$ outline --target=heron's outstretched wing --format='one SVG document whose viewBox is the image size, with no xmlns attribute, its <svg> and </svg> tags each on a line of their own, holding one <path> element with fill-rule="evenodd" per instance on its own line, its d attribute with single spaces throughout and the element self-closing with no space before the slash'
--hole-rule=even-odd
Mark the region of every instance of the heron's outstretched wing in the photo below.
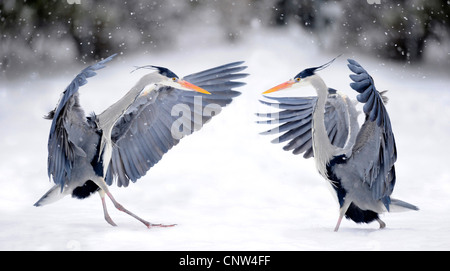
<svg viewBox="0 0 450 271">
<path fill-rule="evenodd" d="M 232 89 L 244 85 L 244 83 L 232 81 L 248 76 L 240 72 L 246 68 L 242 62 L 234 62 L 187 76 L 183 79 L 210 92 L 210 95 L 176 89 L 169 87 L 161 87 L 148 95 L 139 97 L 130 107 L 127 111 L 117 122 L 112 131 L 113 150 L 111 162 L 106 175 L 106 181 L 110 186 L 116 179 L 118 186 L 127 186 L 130 180 L 133 182 L 145 175 L 148 170 L 160 160 L 165 153 L 178 143 L 181 138 L 201 128 L 203 124 L 220 112 L 221 108 L 231 103 L 233 98 L 241 93 Z"/>
<path fill-rule="evenodd" d="M 373 199 L 381 199 L 389 211 L 390 196 L 395 184 L 395 171 L 394 164 L 397 157 L 395 140 L 391 125 L 390 119 L 384 104 L 382 94 L 376 90 L 373 79 L 361 65 L 354 60 L 348 59 L 350 70 L 356 74 L 350 74 L 350 78 L 355 82 L 350 84 L 353 89 L 360 93 L 357 97 L 359 102 L 364 103 L 363 110 L 366 116 L 365 121 L 358 134 L 350 157 L 347 163 L 357 164 L 356 168 L 361 179 L 365 183 L 371 188 Z"/>
<path fill-rule="evenodd" d="M 113 55 L 101 61 L 82 70 L 67 87 L 63 93 L 55 109 L 50 112 L 46 117 L 48 119 L 53 119 L 50 131 L 48 146 L 48 175 L 57 184 L 61 185 L 62 190 L 64 185 L 70 178 L 72 166 L 76 155 L 86 156 L 86 153 L 74 143 L 73 136 L 71 132 L 86 125 L 86 119 L 83 111 L 80 106 L 79 102 L 78 93 L 79 87 L 87 83 L 87 78 L 96 75 L 95 71 L 105 67 L 105 63 L 109 62 L 115 55 Z"/>
<path fill-rule="evenodd" d="M 308 158 L 313 157 L 312 142 L 312 119 L 313 111 L 318 97 L 288 97 L 278 98 L 265 96 L 268 98 L 277 101 L 276 103 L 263 101 L 261 103 L 283 110 L 275 113 L 259 114 L 257 116 L 271 118 L 270 120 L 262 121 L 258 121 L 258 123 L 275 124 L 283 124 L 275 128 L 266 131 L 260 134 L 269 134 L 284 133 L 272 141 L 274 143 L 290 142 L 282 148 L 287 151 L 293 150 L 296 155 L 302 153 L 304 158 Z M 352 124 L 356 123 L 356 111 L 353 104 L 348 98 L 339 94 L 333 89 L 329 89 L 325 111 L 325 126 L 331 143 L 337 147 L 344 148 L 345 144 L 349 141 L 349 130 Z M 349 114 L 349 110 L 352 111 L 353 115 Z"/>
</svg>

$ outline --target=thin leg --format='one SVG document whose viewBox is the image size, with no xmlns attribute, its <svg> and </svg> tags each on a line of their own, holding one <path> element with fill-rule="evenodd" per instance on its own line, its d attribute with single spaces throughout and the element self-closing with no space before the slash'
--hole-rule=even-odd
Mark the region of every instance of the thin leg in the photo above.
<svg viewBox="0 0 450 271">
<path fill-rule="evenodd" d="M 147 221 L 142 219 L 136 215 L 129 211 L 125 208 L 119 203 L 115 200 L 111 193 L 108 192 L 106 193 L 113 203 L 114 205 L 118 210 L 122 211 L 138 220 L 148 227 L 148 228 L 155 227 L 171 227 L 176 225 L 174 224 L 169 225 L 159 224 L 154 224 L 150 223 Z"/>
<path fill-rule="evenodd" d="M 379 218 L 376 219 L 380 225 L 380 229 L 382 229 L 386 227 L 386 224 Z"/>
<path fill-rule="evenodd" d="M 99 194 L 101 198 L 104 213 L 104 217 L 107 222 L 111 225 L 113 226 L 117 226 L 113 221 L 109 215 L 107 211 L 107 209 L 105 201 L 105 193 L 101 188 L 99 191 Z"/>
<path fill-rule="evenodd" d="M 100 194 L 104 208 L 105 213 L 106 211 L 106 206 L 104 200 L 104 195 L 106 192 L 106 195 L 110 198 L 114 205 L 118 210 L 122 211 L 138 220 L 148 227 L 146 228 L 157 227 L 171 227 L 177 225 L 175 224 L 168 225 L 160 224 L 154 224 L 147 222 L 149 221 L 144 220 L 126 209 L 125 207 L 116 201 L 112 195 L 109 191 L 104 181 L 102 181 L 100 185 L 99 185 L 101 193 Z M 108 219 L 106 215 L 107 214 L 106 212 L 105 217 L 105 218 L 109 224 L 115 226 L 115 225 L 114 221 L 113 223 L 110 217 L 108 221 Z M 102 198 L 102 194 L 103 192 L 103 196 Z"/>
<path fill-rule="evenodd" d="M 348 202 L 345 202 L 345 200 L 343 205 L 340 209 L 340 214 L 336 225 L 334 231 L 337 232 L 339 230 L 340 224 L 347 210 L 350 205 L 351 202 L 346 203 Z"/>
<path fill-rule="evenodd" d="M 334 230 L 336 233 L 339 229 L 341 221 L 342 221 L 343 215 L 340 215 L 339 217 L 336 225 Z"/>
</svg>

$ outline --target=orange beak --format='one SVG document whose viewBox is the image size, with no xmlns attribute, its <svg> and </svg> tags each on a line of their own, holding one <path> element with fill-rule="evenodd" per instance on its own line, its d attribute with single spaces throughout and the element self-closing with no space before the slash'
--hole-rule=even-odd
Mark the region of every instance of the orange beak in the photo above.
<svg viewBox="0 0 450 271">
<path fill-rule="evenodd" d="M 292 85 L 296 82 L 293 80 L 289 80 L 270 89 L 262 93 L 262 94 L 266 94 L 278 91 L 284 89 L 292 87 Z"/>
<path fill-rule="evenodd" d="M 181 79 L 176 82 L 180 84 L 180 85 L 184 87 L 200 93 L 207 94 L 211 94 L 211 93 L 202 88 L 199 87 L 195 85 L 184 80 L 181 80 Z"/>
</svg>

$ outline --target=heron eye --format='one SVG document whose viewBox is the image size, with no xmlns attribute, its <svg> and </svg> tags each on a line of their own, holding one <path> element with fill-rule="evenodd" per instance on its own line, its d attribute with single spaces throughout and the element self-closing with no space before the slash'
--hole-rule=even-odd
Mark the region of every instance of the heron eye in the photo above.
<svg viewBox="0 0 450 271">
<path fill-rule="evenodd" d="M 176 79 L 178 78 L 174 77 L 171 79 L 175 82 L 178 80 Z"/>
<path fill-rule="evenodd" d="M 297 77 L 296 79 L 295 77 L 296 82 L 300 82 L 301 79 Z"/>
</svg>

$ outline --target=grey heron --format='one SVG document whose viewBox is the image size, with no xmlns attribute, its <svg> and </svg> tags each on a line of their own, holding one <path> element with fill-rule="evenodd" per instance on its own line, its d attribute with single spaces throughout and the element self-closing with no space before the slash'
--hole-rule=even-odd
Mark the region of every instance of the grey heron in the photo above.
<svg viewBox="0 0 450 271">
<path fill-rule="evenodd" d="M 115 182 L 120 186 L 128 186 L 130 181 L 135 182 L 160 160 L 165 153 L 178 143 L 182 137 L 199 129 L 225 106 L 241 93 L 232 89 L 245 84 L 234 80 L 248 75 L 240 72 L 246 68 L 242 62 L 234 62 L 186 76 L 182 79 L 167 68 L 156 66 L 142 66 L 152 71 L 145 75 L 120 99 L 100 114 L 85 116 L 79 100 L 79 88 L 87 83 L 87 78 L 97 75 L 95 71 L 104 68 L 106 63 L 112 60 L 114 55 L 82 70 L 65 89 L 56 107 L 45 118 L 52 120 L 48 144 L 48 176 L 54 183 L 53 187 L 33 205 L 41 206 L 55 201 L 67 195 L 80 199 L 86 198 L 97 191 L 100 195 L 105 219 L 109 224 L 116 226 L 106 210 L 105 195 L 109 197 L 115 207 L 142 222 L 149 228 L 155 226 L 171 226 L 173 225 L 152 224 L 130 212 L 114 199 L 108 188 Z M 173 110 L 178 107 L 184 110 Z"/>
<path fill-rule="evenodd" d="M 268 124 L 281 124 L 277 128 L 269 130 L 261 134 L 283 134 L 271 142 L 275 143 L 288 142 L 283 149 L 298 154 L 303 153 L 304 158 L 314 157 L 315 163 L 319 173 L 325 178 L 332 187 L 338 201 L 340 209 L 335 231 L 338 231 L 343 216 L 357 223 L 369 223 L 375 220 L 379 222 L 381 228 L 385 228 L 385 224 L 378 216 L 385 211 L 402 210 L 419 210 L 416 206 L 391 197 L 396 180 L 394 164 L 397 158 L 397 153 L 395 141 L 389 116 L 385 106 L 387 99 L 383 92 L 378 92 L 371 76 L 359 63 L 352 59 L 348 59 L 348 67 L 354 74 L 349 75 L 353 82 L 349 86 L 359 93 L 357 100 L 364 104 L 363 109 L 366 119 L 360 128 L 357 118 L 358 113 L 354 103 L 345 95 L 327 86 L 316 72 L 328 67 L 335 59 L 323 65 L 303 70 L 291 79 L 264 92 L 266 94 L 297 86 L 311 85 L 315 90 L 318 96 L 308 97 L 265 97 L 274 101 L 261 101 L 262 103 L 283 110 L 275 113 L 256 114 L 269 119 L 257 122 Z"/>
</svg>

